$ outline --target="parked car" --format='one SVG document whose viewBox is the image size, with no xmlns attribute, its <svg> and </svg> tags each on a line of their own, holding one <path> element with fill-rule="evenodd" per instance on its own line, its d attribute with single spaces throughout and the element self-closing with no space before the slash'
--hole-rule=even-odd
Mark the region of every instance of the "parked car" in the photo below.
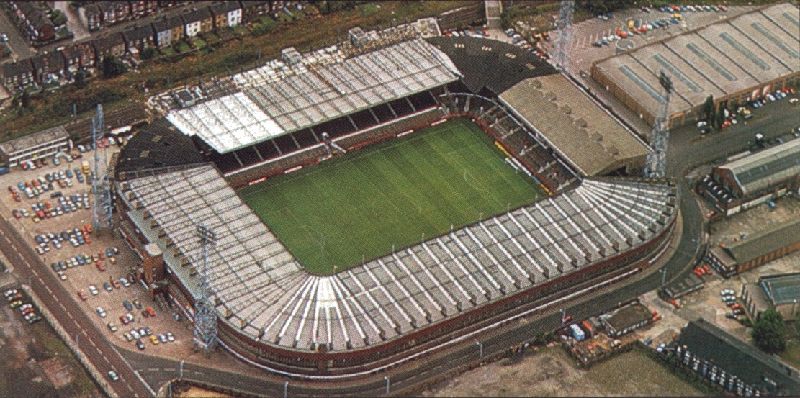
<svg viewBox="0 0 800 398">
<path fill-rule="evenodd" d="M 107 315 L 106 311 L 101 307 L 97 307 L 96 310 L 97 315 L 101 317 L 101 318 L 105 318 Z"/>
</svg>

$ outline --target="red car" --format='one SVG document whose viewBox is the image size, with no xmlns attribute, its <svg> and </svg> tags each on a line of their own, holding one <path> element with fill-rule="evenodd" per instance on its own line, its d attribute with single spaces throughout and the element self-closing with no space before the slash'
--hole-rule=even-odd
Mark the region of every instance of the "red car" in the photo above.
<svg viewBox="0 0 800 398">
<path fill-rule="evenodd" d="M 96 267 L 99 271 L 104 272 L 106 271 L 106 269 L 102 261 L 98 261 L 97 263 L 96 261 Z"/>
<path fill-rule="evenodd" d="M 77 293 L 77 294 L 81 300 L 86 301 L 88 297 L 84 291 L 83 290 L 79 290 Z"/>
</svg>

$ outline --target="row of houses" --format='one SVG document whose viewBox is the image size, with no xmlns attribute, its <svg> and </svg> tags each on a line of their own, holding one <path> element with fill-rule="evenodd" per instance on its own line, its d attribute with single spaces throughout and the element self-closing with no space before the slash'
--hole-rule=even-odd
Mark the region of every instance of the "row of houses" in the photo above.
<svg viewBox="0 0 800 398">
<path fill-rule="evenodd" d="M 11 18 L 30 42 L 36 44 L 49 42 L 55 39 L 56 35 L 56 27 L 51 20 L 46 11 L 41 8 L 47 8 L 43 2 L 8 1 L 1 4 L 6 10 Z"/>
<path fill-rule="evenodd" d="M 79 69 L 92 70 L 106 57 L 111 56 L 119 57 L 129 54 L 136 58 L 147 48 L 163 49 L 185 39 L 191 39 L 199 34 L 236 26 L 256 19 L 269 12 L 270 3 L 261 1 L 223 1 L 213 3 L 206 7 L 188 9 L 178 14 L 162 17 L 149 24 L 135 25 L 122 31 L 97 35 L 93 39 L 79 42 L 51 52 L 42 54 L 20 61 L 3 65 L 3 84 L 12 91 L 24 87 L 44 84 L 53 79 L 63 79 L 71 81 Z"/>
<path fill-rule="evenodd" d="M 146 16 L 156 14 L 162 10 L 187 3 L 189 1 L 153 0 L 140 0 L 136 1 L 105 1 L 86 4 L 83 8 L 89 30 L 94 31 L 126 21 L 137 20 Z M 288 1 L 278 0 L 268 1 L 225 1 L 219 3 L 230 3 L 240 10 L 247 11 L 256 11 L 257 16 L 267 13 L 275 13 L 284 7 Z"/>
</svg>

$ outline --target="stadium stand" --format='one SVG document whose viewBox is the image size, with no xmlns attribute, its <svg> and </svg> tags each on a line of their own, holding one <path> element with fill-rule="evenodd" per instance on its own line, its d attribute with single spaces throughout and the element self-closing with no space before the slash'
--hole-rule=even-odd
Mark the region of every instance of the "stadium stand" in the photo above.
<svg viewBox="0 0 800 398">
<path fill-rule="evenodd" d="M 166 117 L 185 134 L 199 137 L 218 153 L 223 154 L 306 128 L 324 123 L 389 101 L 404 113 L 410 114 L 414 111 L 406 97 L 458 80 L 458 71 L 448 58 L 422 39 L 417 39 L 400 43 L 346 59 L 340 50 L 330 50 L 327 58 L 307 62 L 274 60 L 262 67 L 241 73 L 232 77 L 242 91 L 235 94 L 209 100 L 188 108 L 173 110 Z"/>
<path fill-rule="evenodd" d="M 192 139 L 178 132 L 169 122 L 162 118 L 154 121 L 145 128 L 140 129 L 135 136 L 130 139 L 120 151 L 119 160 L 115 166 L 115 178 L 124 180 L 129 175 L 154 169 L 160 170 L 173 169 L 206 163 L 207 159 L 198 152 Z"/>
<path fill-rule="evenodd" d="M 576 181 L 576 175 L 549 147 L 538 138 L 536 134 L 515 118 L 504 106 L 489 98 L 467 93 L 448 93 L 439 97 L 443 110 L 451 117 L 470 116 L 488 134 L 502 144 L 503 148 L 514 156 L 529 173 L 551 193 L 560 191 Z"/>
<path fill-rule="evenodd" d="M 596 105 L 561 74 L 526 79 L 500 94 L 498 100 L 510 109 L 537 133 L 541 140 L 546 142 L 583 175 L 594 176 L 615 173 L 626 175 L 639 174 L 648 150 L 646 145 Z"/>
<path fill-rule="evenodd" d="M 241 356 L 282 369 L 311 373 L 369 368 L 491 321 L 492 317 L 518 312 L 525 304 L 542 303 L 612 278 L 624 277 L 652 264 L 668 248 L 676 218 L 676 186 L 666 181 L 595 177 L 582 179 L 560 153 L 493 97 L 525 79 L 554 73 L 553 68 L 521 48 L 489 40 L 470 38 L 411 40 L 357 48 L 342 45 L 303 55 L 288 48 L 283 59 L 210 85 L 215 94 L 204 93 L 196 105 L 167 111 L 164 136 L 183 146 L 195 145 L 197 153 L 151 171 L 140 158 L 161 130 L 146 131 L 132 138 L 133 150 L 120 158 L 115 188 L 118 210 L 143 244 L 155 244 L 162 250 L 172 296 L 189 309 L 197 295 L 201 248 L 194 232 L 198 223 L 212 229 L 219 238 L 211 251 L 208 277 L 219 316 L 220 342 Z M 388 253 L 332 276 L 309 275 L 276 237 L 240 199 L 233 188 L 262 180 L 270 174 L 312 165 L 331 156 L 321 134 L 348 151 L 456 117 L 470 117 L 508 154 L 507 161 L 543 184 L 551 195 L 546 199 Z"/>
<path fill-rule="evenodd" d="M 604 274 L 648 257 L 653 245 L 661 246 L 675 219 L 675 191 L 672 185 L 631 180 L 585 180 L 576 188 L 546 200 L 526 206 L 367 262 L 363 265 L 332 276 L 317 276 L 306 273 L 276 238 L 242 202 L 214 166 L 207 164 L 184 170 L 172 171 L 116 182 L 127 215 L 149 242 L 159 244 L 174 278 L 187 297 L 193 297 L 197 284 L 196 270 L 201 262 L 199 245 L 194 236 L 194 225 L 201 223 L 215 230 L 220 239 L 212 250 L 209 267 L 210 282 L 224 326 L 233 342 L 244 342 L 240 349 L 257 342 L 261 348 L 248 354 L 280 360 L 301 368 L 315 365 L 284 351 L 332 354 L 381 346 L 380 352 L 370 350 L 369 360 L 379 360 L 388 349 L 386 343 L 423 330 L 432 336 L 445 330 L 428 327 L 490 305 L 501 306 L 497 311 L 511 309 L 503 298 L 525 295 L 537 298 L 575 285 L 578 281 Z M 343 358 L 333 366 L 348 364 Z"/>
<path fill-rule="evenodd" d="M 448 56 L 464 77 L 461 81 L 468 92 L 491 97 L 500 94 L 524 79 L 557 73 L 554 68 L 531 52 L 509 43 L 473 37 L 435 37 L 426 39 Z"/>
</svg>

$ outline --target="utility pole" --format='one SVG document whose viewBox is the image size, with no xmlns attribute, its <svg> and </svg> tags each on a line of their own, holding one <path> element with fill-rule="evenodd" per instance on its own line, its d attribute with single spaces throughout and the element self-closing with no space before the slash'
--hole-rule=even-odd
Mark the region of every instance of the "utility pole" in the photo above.
<svg viewBox="0 0 800 398">
<path fill-rule="evenodd" d="M 92 216 L 93 226 L 98 233 L 102 232 L 109 232 L 113 231 L 113 222 L 112 217 L 113 205 L 111 197 L 110 182 L 110 177 L 107 173 L 107 166 L 108 164 L 106 147 L 103 147 L 102 156 L 97 145 L 98 140 L 102 139 L 104 134 L 104 115 L 102 105 L 98 103 L 95 117 L 92 118 L 92 123 L 91 130 L 92 134 L 93 162 L 92 191 L 94 200 Z"/>
<path fill-rule="evenodd" d="M 659 82 L 665 92 L 661 97 L 659 113 L 655 119 L 651 136 L 651 143 L 652 149 L 647 155 L 645 171 L 645 176 L 651 178 L 664 178 L 666 171 L 666 154 L 668 147 L 669 134 L 668 123 L 668 110 L 673 84 L 668 75 L 662 70 L 659 77 Z"/>
<path fill-rule="evenodd" d="M 665 286 L 666 280 L 667 271 L 666 266 L 660 270 L 662 278 L 661 279 L 661 287 L 663 288 Z"/>
<path fill-rule="evenodd" d="M 482 359 L 483 355 L 483 346 L 481 342 L 480 341 L 476 341 L 476 345 L 478 346 L 479 350 L 479 359 Z"/>
<path fill-rule="evenodd" d="M 387 395 L 387 397 L 390 393 L 390 380 L 388 376 L 386 376 L 384 377 L 385 381 L 385 395 Z"/>
<path fill-rule="evenodd" d="M 555 65 L 562 73 L 566 73 L 569 62 L 569 58 L 568 49 L 571 41 L 572 25 L 572 19 L 575 7 L 575 0 L 563 0 L 560 2 L 559 17 L 556 23 L 557 32 L 557 40 L 555 44 L 555 52 L 552 59 Z"/>
<path fill-rule="evenodd" d="M 202 268 L 199 273 L 200 275 L 200 289 L 199 296 L 195 304 L 194 349 L 201 350 L 208 356 L 213 349 L 217 341 L 217 314 L 211 299 L 211 290 L 209 285 L 208 262 L 208 246 L 213 245 L 216 240 L 215 233 L 203 225 L 197 226 L 197 235 L 201 242 L 202 250 Z"/>
</svg>

